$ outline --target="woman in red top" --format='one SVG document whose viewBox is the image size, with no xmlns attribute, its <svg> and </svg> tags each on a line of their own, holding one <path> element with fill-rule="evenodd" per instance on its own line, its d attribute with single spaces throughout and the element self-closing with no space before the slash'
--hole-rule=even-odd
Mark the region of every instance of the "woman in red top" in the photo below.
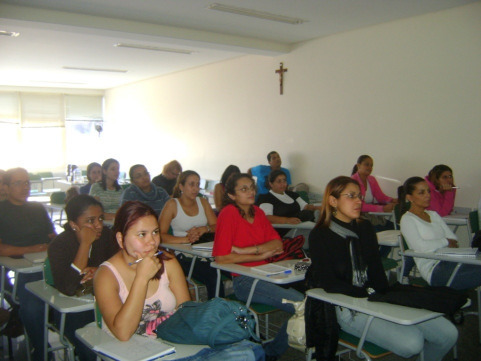
<svg viewBox="0 0 481 361">
<path fill-rule="evenodd" d="M 218 218 L 214 244 L 212 253 L 217 263 L 236 263 L 250 267 L 267 263 L 266 258 L 282 253 L 283 248 L 281 239 L 270 223 L 262 210 L 254 205 L 255 201 L 256 186 L 251 176 L 247 174 L 239 173 L 231 176 L 227 182 L 223 208 Z M 290 304 L 282 304 L 282 298 L 294 301 L 301 301 L 305 298 L 303 294 L 291 288 L 286 289 L 272 283 L 260 280 L 257 284 L 253 295 L 252 302 L 267 304 L 293 314 L 295 308 Z M 273 342 L 265 344 L 266 360 L 275 360 L 288 348 L 286 329 L 287 324 L 284 324 Z M 245 302 L 248 296 L 254 279 L 246 276 L 234 275 L 233 286 L 236 297 Z"/>
</svg>

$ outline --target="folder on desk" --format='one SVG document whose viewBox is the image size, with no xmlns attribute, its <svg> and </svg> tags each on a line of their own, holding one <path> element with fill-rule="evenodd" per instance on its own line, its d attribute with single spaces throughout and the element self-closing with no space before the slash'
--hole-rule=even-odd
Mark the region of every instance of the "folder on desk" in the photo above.
<svg viewBox="0 0 481 361">
<path fill-rule="evenodd" d="M 144 361 L 153 360 L 158 358 L 175 352 L 175 347 L 159 339 L 154 339 L 136 334 L 134 334 L 131 339 L 125 342 L 120 341 L 114 338 L 108 342 L 94 346 L 94 350 L 110 358 L 121 361 Z"/>
<path fill-rule="evenodd" d="M 450 256 L 463 257 L 476 257 L 478 253 L 478 249 L 476 248 L 467 247 L 461 248 L 453 248 L 446 247 L 438 249 L 434 252 L 437 254 Z"/>
</svg>

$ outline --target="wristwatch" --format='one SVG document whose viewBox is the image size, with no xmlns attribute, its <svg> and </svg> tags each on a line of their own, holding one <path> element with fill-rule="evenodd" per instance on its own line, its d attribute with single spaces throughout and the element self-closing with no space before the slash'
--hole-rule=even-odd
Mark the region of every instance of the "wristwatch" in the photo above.
<svg viewBox="0 0 481 361">
<path fill-rule="evenodd" d="M 368 294 L 368 295 L 372 295 L 373 294 L 377 292 L 373 289 L 374 288 L 369 287 L 366 289 L 366 290 Z"/>
</svg>

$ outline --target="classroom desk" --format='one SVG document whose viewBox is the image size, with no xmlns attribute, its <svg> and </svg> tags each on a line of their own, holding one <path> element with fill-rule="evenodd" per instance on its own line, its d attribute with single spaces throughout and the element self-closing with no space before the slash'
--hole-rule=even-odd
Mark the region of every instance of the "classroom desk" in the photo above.
<svg viewBox="0 0 481 361">
<path fill-rule="evenodd" d="M 44 280 L 38 280 L 40 281 L 31 282 L 26 284 L 25 288 L 45 303 L 44 324 L 45 331 L 44 334 L 44 341 L 45 359 L 46 361 L 48 352 L 57 350 L 58 348 L 53 349 L 48 347 L 49 309 L 51 307 L 58 311 L 61 315 L 60 325 L 58 330 L 60 342 L 62 343 L 63 347 L 69 349 L 69 359 L 74 361 L 73 349 L 67 340 L 64 335 L 66 316 L 69 313 L 74 313 L 92 310 L 94 312 L 95 305 L 93 295 L 88 295 L 81 297 L 71 297 L 64 295 L 50 285 L 46 284 Z"/>
<path fill-rule="evenodd" d="M 481 254 L 479 254 L 475 257 L 464 257 L 448 255 L 438 254 L 433 252 L 427 253 L 421 252 L 417 252 L 409 249 L 404 251 L 404 256 L 432 259 L 443 261 L 453 262 L 457 264 L 446 285 L 446 286 L 450 286 L 453 280 L 462 264 L 468 264 L 480 266 L 480 273 L 481 271 Z M 481 286 L 476 289 L 477 292 L 478 313 L 479 342 L 481 343 Z"/>
<path fill-rule="evenodd" d="M 87 346 L 92 349 L 97 345 L 103 344 L 115 340 L 114 337 L 97 327 L 96 322 L 89 324 L 82 328 L 76 330 L 77 337 Z M 158 360 L 174 360 L 194 355 L 207 346 L 201 345 L 192 345 L 176 344 L 168 342 L 176 347 L 176 351 L 175 353 L 158 358 Z M 98 358 L 102 360 L 114 360 L 105 355 L 97 353 Z M 127 344 L 130 341 L 126 341 Z"/>
<path fill-rule="evenodd" d="M 186 254 L 193 255 L 192 260 L 188 274 L 186 278 L 187 282 L 195 288 L 196 292 L 196 297 L 198 298 L 197 286 L 192 280 L 192 276 L 195 264 L 198 257 L 203 258 L 212 258 L 212 252 L 210 251 L 193 249 L 191 244 L 175 244 L 161 243 L 161 246 L 167 249 L 177 251 Z M 219 281 L 216 286 L 216 295 L 219 296 L 220 285 Z M 217 277 L 221 277 L 218 271 Z"/>
<path fill-rule="evenodd" d="M 63 204 L 47 203 L 48 204 L 44 204 L 44 208 L 46 209 L 50 216 L 50 220 L 51 218 L 52 222 L 54 221 L 53 218 L 54 212 L 59 212 L 60 214 L 60 218 L 56 221 L 58 221 L 59 225 L 62 225 L 63 214 L 65 209 L 66 204 L 64 202 Z"/>
<path fill-rule="evenodd" d="M 43 268 L 43 263 L 34 263 L 25 258 L 19 258 L 5 257 L 1 256 L 0 259 L 1 274 L 0 297 L 0 306 L 4 307 L 5 293 L 5 282 L 6 277 L 7 269 L 13 271 L 15 274 L 15 280 L 12 293 L 12 298 L 15 302 L 16 299 L 18 274 L 25 273 L 35 273 L 42 272 Z"/>
<path fill-rule="evenodd" d="M 378 244 L 384 246 L 395 247 L 399 246 L 399 238 L 401 234 L 401 230 L 387 230 L 385 231 L 377 232 L 376 234 L 378 242 Z"/>
<path fill-rule="evenodd" d="M 329 293 L 319 288 L 306 291 L 307 296 L 335 305 L 359 312 L 369 316 L 363 331 L 355 354 L 360 358 L 362 358 L 361 350 L 372 322 L 376 317 L 384 320 L 403 325 L 411 325 L 419 323 L 442 316 L 443 314 L 423 309 L 412 308 L 403 306 L 380 302 L 371 302 L 364 298 L 356 298 L 341 294 Z"/>
<path fill-rule="evenodd" d="M 285 235 L 287 236 L 294 237 L 297 235 L 297 231 L 300 230 L 311 230 L 315 227 L 316 223 L 311 221 L 305 221 L 307 222 L 303 222 L 296 224 L 272 224 L 273 228 L 278 228 L 294 230 L 292 234 Z M 307 241 L 307 236 L 306 239 Z"/>
<path fill-rule="evenodd" d="M 443 217 L 442 218 L 448 226 L 454 226 L 453 233 L 456 233 L 459 227 L 461 226 L 465 226 L 467 230 L 468 244 L 470 246 L 471 242 L 472 231 L 469 219 L 469 214 L 450 214 L 450 215 Z"/>
<path fill-rule="evenodd" d="M 306 272 L 294 270 L 294 265 L 301 260 L 286 260 L 274 263 L 292 269 L 292 273 L 288 274 L 281 274 L 269 276 L 251 270 L 251 267 L 249 267 L 237 264 L 220 264 L 212 261 L 211 266 L 218 270 L 218 276 L 217 283 L 220 283 L 220 270 L 235 273 L 253 278 L 254 280 L 245 305 L 249 308 L 257 284 L 259 280 L 270 282 L 276 284 L 287 284 L 304 280 Z M 218 296 L 217 292 L 216 296 Z"/>
</svg>

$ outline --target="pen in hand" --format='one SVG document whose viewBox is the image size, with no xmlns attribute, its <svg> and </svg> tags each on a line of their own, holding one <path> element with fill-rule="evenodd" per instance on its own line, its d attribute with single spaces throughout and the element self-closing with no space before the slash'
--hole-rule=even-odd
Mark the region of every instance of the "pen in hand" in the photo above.
<svg viewBox="0 0 481 361">
<path fill-rule="evenodd" d="M 137 259 L 136 261 L 132 262 L 131 262 L 127 265 L 131 266 L 138 263 L 144 259 L 142 258 Z M 157 256 L 163 253 L 163 251 L 159 251 L 152 256 L 153 257 Z"/>
</svg>

